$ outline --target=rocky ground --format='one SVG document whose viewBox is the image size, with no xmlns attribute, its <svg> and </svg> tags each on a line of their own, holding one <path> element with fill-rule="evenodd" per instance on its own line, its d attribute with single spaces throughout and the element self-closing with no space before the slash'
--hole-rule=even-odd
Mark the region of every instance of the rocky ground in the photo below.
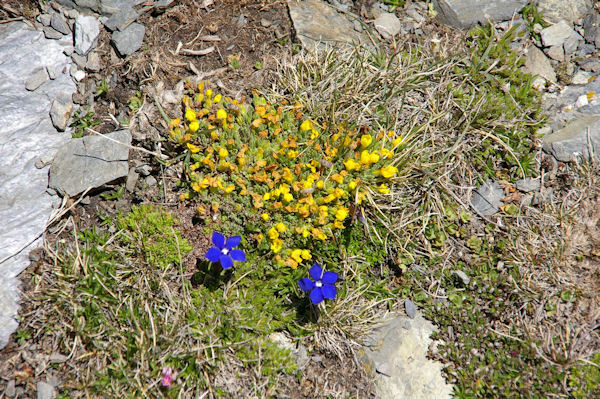
<svg viewBox="0 0 600 399">
<path fill-rule="evenodd" d="M 569 317 L 576 319 L 577 335 L 561 330 L 565 342 L 581 340 L 564 350 L 589 360 L 598 350 L 598 226 L 596 176 L 583 177 L 578 164 L 600 158 L 600 82 L 595 78 L 600 71 L 600 5 L 583 0 L 543 1 L 523 15 L 515 14 L 529 2 L 491 2 L 483 9 L 474 1 L 413 1 L 396 8 L 376 1 L 321 0 L 292 1 L 238 0 L 169 1 L 65 0 L 46 2 L 9 0 L 0 4 L 0 26 L 24 20 L 48 39 L 63 44 L 70 69 L 37 68 L 25 79 L 25 90 L 39 94 L 49 85 L 67 76 L 74 84 L 70 92 L 61 91 L 49 100 L 49 115 L 54 128 L 81 138 L 56 144 L 57 156 L 37 159 L 39 169 L 50 166 L 49 193 L 64 198 L 61 208 L 80 231 L 98 224 L 98 214 L 110 217 L 129 210 L 133 204 L 153 202 L 170 208 L 181 221 L 182 234 L 195 244 L 183 267 L 191 271 L 210 243 L 195 226 L 196 211 L 182 206 L 176 189 L 181 174 L 173 167 L 157 162 L 173 155 L 163 137 L 168 125 L 163 115 L 178 115 L 184 76 L 213 82 L 223 94 L 233 98 L 252 97 L 252 89 L 270 86 L 279 63 L 322 42 L 358 41 L 367 46 L 381 45 L 394 51 L 403 42 L 462 45 L 464 30 L 491 18 L 499 36 L 519 24 L 521 34 L 506 43 L 522 57 L 525 71 L 538 75 L 531 83 L 541 94 L 550 121 L 541 131 L 536 160 L 540 176 L 509 183 L 499 178 L 474 188 L 471 203 L 474 212 L 488 222 L 512 204 L 520 208 L 576 206 L 574 225 L 564 234 L 571 250 L 559 276 L 530 277 L 535 288 L 552 286 L 552 277 L 584 292 L 576 308 L 563 309 L 541 323 L 538 330 L 542 335 L 556 326 L 569 330 Z M 303 363 L 303 378 L 287 376 L 285 397 L 339 397 L 343 394 L 368 397 L 446 398 L 452 390 L 452 371 L 440 371 L 447 361 L 430 345 L 429 336 L 436 328 L 425 320 L 409 298 L 394 310 L 400 316 L 374 332 L 365 341 L 366 373 L 359 368 L 353 349 L 312 351 L 309 358 L 301 347 L 294 348 L 299 363 Z M 23 346 L 14 335 L 0 354 L 0 391 L 7 397 L 53 398 L 66 380 L 60 368 L 68 360 L 63 353 L 48 352 L 45 341 Z M 32 265 L 22 274 L 25 296 L 37 286 L 36 274 L 52 261 L 51 255 L 29 254 Z M 49 227 L 46 241 L 71 240 L 64 235 L 64 222 Z M 21 319 L 35 314 L 40 304 L 24 301 Z M 443 329 L 437 337 L 446 343 L 454 341 L 452 329 Z M 452 275 L 468 288 L 471 278 L 457 269 Z M 89 154 L 97 163 L 82 162 L 81 153 Z M 283 346 L 289 345 L 285 337 L 277 337 Z M 538 326 L 525 326 L 534 335 Z M 587 181 L 590 187 L 580 188 L 581 181 Z M 569 202 L 569 195 L 582 194 Z M 352 367 L 336 367 L 342 362 Z"/>
</svg>

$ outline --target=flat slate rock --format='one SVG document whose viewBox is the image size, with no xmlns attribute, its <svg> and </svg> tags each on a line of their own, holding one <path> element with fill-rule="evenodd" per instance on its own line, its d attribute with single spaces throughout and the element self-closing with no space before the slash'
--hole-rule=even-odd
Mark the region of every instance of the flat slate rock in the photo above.
<svg viewBox="0 0 600 399">
<path fill-rule="evenodd" d="M 591 156 L 590 151 L 590 147 L 595 157 L 596 161 L 600 160 L 600 114 L 594 115 L 586 115 L 570 123 L 565 127 L 557 132 L 547 135 L 542 138 L 543 146 L 544 150 L 550 153 L 560 161 L 564 162 L 582 160 L 580 159 L 590 160 Z"/>
<path fill-rule="evenodd" d="M 363 36 L 354 30 L 354 24 L 342 14 L 338 12 L 332 7 L 320 0 L 307 0 L 303 1 L 287 0 L 291 17 L 297 37 L 305 48 L 309 49 L 313 49 L 321 42 L 330 44 L 349 43 L 367 43 Z"/>
<path fill-rule="evenodd" d="M 474 192 L 471 199 L 471 204 L 477 211 L 479 213 L 484 216 L 490 216 L 497 212 L 501 203 L 501 200 L 504 196 L 504 192 L 497 182 L 487 181 Z"/>
<path fill-rule="evenodd" d="M 367 371 L 373 375 L 377 398 L 382 399 L 450 399 L 453 391 L 452 386 L 447 384 L 441 372 L 444 367 L 442 363 L 428 359 L 429 346 L 433 343 L 430 336 L 436 329 L 433 324 L 418 314 L 412 319 L 398 315 L 386 320 L 380 325 L 372 330 L 365 340 L 369 345 L 363 348 L 362 361 Z"/>
<path fill-rule="evenodd" d="M 75 19 L 74 34 L 75 51 L 81 55 L 86 55 L 92 48 L 96 46 L 98 37 L 100 32 L 100 23 L 95 17 L 91 16 L 80 15 Z"/>
<path fill-rule="evenodd" d="M 50 169 L 49 187 L 64 195 L 71 197 L 75 196 L 90 188 L 95 188 L 128 175 L 128 162 L 129 146 L 131 142 L 131 134 L 127 129 L 107 134 L 103 137 L 94 135 L 72 140 L 57 153 Z M 117 143 L 109 139 L 119 141 Z"/>
<path fill-rule="evenodd" d="M 592 0 L 536 0 L 537 7 L 543 16 L 545 20 L 554 23 L 564 20 L 572 24 L 578 21 L 585 16 L 592 6 Z"/>
<path fill-rule="evenodd" d="M 518 14 L 523 7 L 529 3 L 529 0 L 496 0 L 492 1 L 488 0 L 434 0 L 434 6 L 436 11 L 438 11 L 438 18 L 443 23 L 461 29 L 467 29 L 479 23 L 485 24 L 489 21 L 499 22 L 509 20 L 513 17 L 514 14 Z"/>
<path fill-rule="evenodd" d="M 141 47 L 145 33 L 145 29 L 144 25 L 134 22 L 129 25 L 121 31 L 115 31 L 112 35 L 111 41 L 118 52 L 122 56 L 126 56 L 131 54 L 136 51 Z"/>
</svg>

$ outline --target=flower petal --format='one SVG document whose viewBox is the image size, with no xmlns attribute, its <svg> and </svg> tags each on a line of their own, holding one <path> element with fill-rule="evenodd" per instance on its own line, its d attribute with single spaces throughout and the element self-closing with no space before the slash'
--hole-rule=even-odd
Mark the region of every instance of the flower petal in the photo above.
<svg viewBox="0 0 600 399">
<path fill-rule="evenodd" d="M 335 299 L 337 292 L 337 291 L 335 286 L 330 284 L 324 284 L 322 287 L 322 292 L 324 297 L 328 299 Z"/>
<path fill-rule="evenodd" d="M 226 255 L 222 254 L 219 259 L 220 262 L 223 269 L 227 269 L 232 267 L 234 264 L 234 262 L 232 258 L 228 255 Z"/>
<path fill-rule="evenodd" d="M 217 232 L 213 232 L 212 239 L 213 244 L 219 249 L 223 249 L 225 246 L 225 237 L 221 234 Z"/>
<path fill-rule="evenodd" d="M 236 249 L 232 249 L 229 253 L 233 260 L 242 262 L 247 260 L 244 252 L 243 251 L 243 250 Z"/>
<path fill-rule="evenodd" d="M 339 276 L 337 273 L 329 271 L 327 271 L 323 274 L 322 281 L 327 284 L 332 284 L 336 282 L 338 280 Z"/>
<path fill-rule="evenodd" d="M 238 236 L 233 236 L 228 238 L 226 241 L 226 242 L 225 246 L 229 249 L 233 248 L 239 245 L 241 241 L 241 236 L 237 235 Z"/>
<path fill-rule="evenodd" d="M 311 291 L 314 288 L 315 284 L 313 281 L 306 277 L 299 280 L 298 283 L 299 286 L 302 291 L 307 292 Z"/>
<path fill-rule="evenodd" d="M 315 262 L 311 268 L 309 270 L 309 274 L 312 279 L 316 281 L 321 279 L 323 272 L 323 270 L 319 264 Z"/>
<path fill-rule="evenodd" d="M 310 295 L 310 299 L 314 305 L 318 305 L 320 303 L 324 300 L 322 289 L 318 287 L 316 287 L 311 291 Z"/>
<path fill-rule="evenodd" d="M 209 261 L 214 262 L 218 262 L 221 255 L 221 251 L 217 248 L 213 247 L 210 247 L 205 256 Z"/>
</svg>

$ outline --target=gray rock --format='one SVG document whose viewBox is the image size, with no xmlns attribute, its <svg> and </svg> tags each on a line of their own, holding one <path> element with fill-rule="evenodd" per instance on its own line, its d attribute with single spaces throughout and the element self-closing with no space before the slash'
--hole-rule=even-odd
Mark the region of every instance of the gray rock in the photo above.
<svg viewBox="0 0 600 399">
<path fill-rule="evenodd" d="M 13 379 L 11 380 L 9 380 L 6 386 L 4 393 L 8 398 L 13 398 L 16 394 L 15 384 L 15 380 Z"/>
<path fill-rule="evenodd" d="M 600 14 L 592 13 L 586 17 L 583 22 L 584 32 L 584 37 L 587 42 L 594 45 L 598 48 L 600 48 Z"/>
<path fill-rule="evenodd" d="M 569 24 L 563 20 L 560 20 L 559 22 L 544 29 L 540 32 L 542 44 L 546 47 L 557 46 L 562 46 L 565 41 L 571 36 L 575 34 L 575 33 Z"/>
<path fill-rule="evenodd" d="M 111 41 L 118 52 L 121 56 L 126 56 L 131 54 L 140 48 L 142 44 L 145 32 L 145 28 L 142 24 L 136 23 L 132 23 L 122 31 L 113 32 Z"/>
<path fill-rule="evenodd" d="M 565 20 L 571 24 L 577 23 L 587 13 L 591 6 L 591 0 L 537 0 L 537 5 L 538 9 L 546 20 L 555 23 L 561 20 Z"/>
<path fill-rule="evenodd" d="M 471 203 L 478 213 L 484 216 L 490 216 L 497 212 L 501 203 L 501 200 L 504 196 L 504 192 L 497 182 L 487 181 L 472 194 Z"/>
<path fill-rule="evenodd" d="M 582 58 L 587 56 L 593 53 L 596 49 L 596 47 L 592 44 L 585 43 L 580 44 L 578 53 L 577 51 L 577 56 Z"/>
<path fill-rule="evenodd" d="M 57 130 L 62 131 L 66 130 L 67 123 L 73 110 L 73 103 L 69 102 L 63 102 L 57 99 L 55 99 L 52 103 L 50 111 L 50 117 L 53 125 Z"/>
<path fill-rule="evenodd" d="M 569 55 L 575 53 L 579 46 L 583 41 L 583 38 L 576 32 L 574 32 L 574 34 L 570 36 L 566 40 L 563 44 L 563 47 L 566 55 Z"/>
<path fill-rule="evenodd" d="M 56 67 L 53 65 L 49 65 L 47 66 L 46 67 L 46 71 L 50 79 L 53 80 L 57 78 L 58 74 Z"/>
<path fill-rule="evenodd" d="M 374 26 L 378 33 L 385 39 L 390 39 L 400 33 L 402 26 L 400 21 L 395 14 L 389 13 L 382 13 L 374 20 Z"/>
<path fill-rule="evenodd" d="M 39 14 L 37 18 L 38 22 L 39 22 L 44 26 L 50 26 L 50 22 L 52 17 L 50 14 Z"/>
<path fill-rule="evenodd" d="M 580 85 L 584 85 L 589 83 L 591 78 L 596 75 L 592 73 L 587 71 L 579 71 L 577 72 L 576 72 L 572 79 L 572 84 Z"/>
<path fill-rule="evenodd" d="M 88 54 L 87 61 L 85 68 L 89 70 L 89 71 L 96 72 L 100 71 L 102 67 L 99 55 L 95 52 L 90 52 L 92 53 Z"/>
<path fill-rule="evenodd" d="M 107 1 L 105 0 L 74 0 L 77 5 L 77 8 L 83 11 L 88 10 L 90 10 L 98 12 L 100 9 L 100 4 L 101 4 Z"/>
<path fill-rule="evenodd" d="M 54 189 L 64 196 L 74 197 L 89 188 L 95 188 L 128 175 L 128 156 L 129 150 L 127 146 L 131 144 L 131 135 L 126 129 L 101 136 L 88 136 L 78 139 L 73 139 L 57 153 L 50 170 L 49 187 Z"/>
<path fill-rule="evenodd" d="M 585 71 L 598 73 L 599 71 L 600 73 L 600 62 L 596 59 L 590 59 L 580 65 L 580 68 Z"/>
<path fill-rule="evenodd" d="M 67 361 L 68 357 L 59 353 L 52 353 L 49 357 L 49 359 L 48 359 L 50 363 L 63 363 Z M 57 385 L 52 384 L 55 386 Z"/>
<path fill-rule="evenodd" d="M 584 159 L 590 160 L 590 148 L 596 160 L 600 160 L 600 113 L 593 115 L 586 115 L 570 123 L 562 129 L 552 134 L 543 137 L 542 140 L 544 150 L 550 153 L 560 161 L 566 162 Z"/>
<path fill-rule="evenodd" d="M 71 58 L 74 62 L 77 65 L 78 69 L 84 69 L 86 65 L 87 61 L 87 59 L 85 56 L 77 54 L 72 54 Z"/>
<path fill-rule="evenodd" d="M 530 46 L 527 53 L 525 65 L 525 70 L 530 73 L 534 75 L 538 75 L 551 82 L 556 83 L 557 81 L 556 75 L 554 70 L 549 60 L 541 50 L 534 46 Z"/>
<path fill-rule="evenodd" d="M 52 399 L 55 397 L 56 391 L 55 393 L 55 389 L 53 386 L 42 381 L 38 381 L 37 384 L 37 399 Z"/>
<path fill-rule="evenodd" d="M 55 40 L 62 39 L 64 35 L 51 27 L 43 27 L 42 30 L 44 34 L 45 38 Z"/>
<path fill-rule="evenodd" d="M 449 399 L 452 395 L 452 386 L 446 384 L 441 372 L 444 366 L 442 363 L 431 360 L 427 358 L 429 347 L 433 343 L 430 336 L 436 329 L 430 322 L 424 319 L 421 315 L 417 315 L 411 322 L 405 316 L 397 316 L 384 320 L 382 324 L 372 330 L 365 339 L 376 344 L 370 347 L 364 347 L 362 361 L 366 369 L 374 378 L 376 397 L 380 399 Z M 403 327 L 408 320 L 412 327 L 408 329 Z"/>
<path fill-rule="evenodd" d="M 117 12 L 112 15 L 104 24 L 106 28 L 112 31 L 125 29 L 130 23 L 134 22 L 138 18 L 139 14 L 133 7 L 132 5 L 127 5 L 121 9 Z"/>
<path fill-rule="evenodd" d="M 152 170 L 151 166 L 146 164 L 145 164 L 137 167 L 136 166 L 136 171 L 144 176 L 147 176 L 151 174 Z"/>
<path fill-rule="evenodd" d="M 545 49 L 544 51 L 546 55 L 552 59 L 556 60 L 560 62 L 564 61 L 565 57 L 565 53 L 563 48 L 564 47 L 556 45 L 558 46 L 553 46 Z"/>
<path fill-rule="evenodd" d="M 50 26 L 56 30 L 57 31 L 65 35 L 69 34 L 71 33 L 70 29 L 68 25 L 61 15 L 57 13 L 53 13 L 51 17 Z"/>
<path fill-rule="evenodd" d="M 452 275 L 455 279 L 457 281 L 463 286 L 468 286 L 469 282 L 470 284 L 470 279 L 466 273 L 461 270 L 456 270 L 452 272 Z"/>
<path fill-rule="evenodd" d="M 405 311 L 406 313 L 409 318 L 414 319 L 416 315 L 416 307 L 413 302 L 409 299 L 407 299 L 404 301 L 404 305 Z"/>
<path fill-rule="evenodd" d="M 136 172 L 135 168 L 130 168 L 126 181 L 126 190 L 131 193 L 135 190 L 135 187 L 139 178 L 139 174 Z"/>
<path fill-rule="evenodd" d="M 157 181 L 155 177 L 150 175 L 145 178 L 145 182 L 148 187 L 152 187 L 156 185 L 157 183 Z"/>
<path fill-rule="evenodd" d="M 485 0 L 434 0 L 434 6 L 436 11 L 438 11 L 438 17 L 442 23 L 461 29 L 469 28 L 479 23 L 486 23 L 489 21 L 503 21 L 510 20 L 514 15 L 518 14 L 523 7 L 530 2 L 527 0 L 497 0 L 493 1 Z"/>
<path fill-rule="evenodd" d="M 534 191 L 538 191 L 541 183 L 539 178 L 526 178 L 518 180 L 515 184 L 515 188 L 520 191 L 526 193 L 532 192 Z"/>
<path fill-rule="evenodd" d="M 76 19 L 79 14 L 79 13 L 77 10 L 73 9 L 67 9 L 63 11 L 65 16 L 66 17 L 70 19 Z"/>
<path fill-rule="evenodd" d="M 25 88 L 29 91 L 33 91 L 38 88 L 48 80 L 48 75 L 45 68 L 39 67 L 25 82 Z"/>
<path fill-rule="evenodd" d="M 99 22 L 95 17 L 91 16 L 80 15 L 75 19 L 74 35 L 75 51 L 81 55 L 86 55 L 92 48 L 96 46 L 98 37 L 100 30 L 100 26 Z"/>
<path fill-rule="evenodd" d="M 320 42 L 325 42 L 329 44 L 348 43 L 363 43 L 367 40 L 360 34 L 353 29 L 353 23 L 340 14 L 332 7 L 320 0 L 308 0 L 301 2 L 293 0 L 287 0 L 291 19 L 298 39 L 305 48 L 309 49 L 313 49 L 318 46 Z"/>
</svg>

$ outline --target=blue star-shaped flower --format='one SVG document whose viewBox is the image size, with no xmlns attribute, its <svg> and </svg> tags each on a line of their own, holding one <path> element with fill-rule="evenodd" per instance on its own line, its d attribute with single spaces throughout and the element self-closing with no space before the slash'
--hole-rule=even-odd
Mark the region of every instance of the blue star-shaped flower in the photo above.
<svg viewBox="0 0 600 399">
<path fill-rule="evenodd" d="M 310 292 L 309 296 L 313 304 L 317 305 L 325 299 L 335 299 L 337 292 L 334 283 L 338 280 L 339 276 L 337 273 L 329 271 L 325 272 L 318 263 L 315 263 L 309 270 L 309 275 L 313 280 L 305 277 L 299 280 L 298 284 L 301 290 L 305 292 Z"/>
<path fill-rule="evenodd" d="M 246 261 L 245 253 L 242 250 L 233 248 L 239 245 L 241 241 L 241 236 L 233 236 L 227 239 L 221 234 L 213 231 L 212 240 L 214 247 L 209 248 L 205 256 L 210 261 L 215 263 L 219 262 L 224 270 L 233 266 L 235 261 Z"/>
</svg>

